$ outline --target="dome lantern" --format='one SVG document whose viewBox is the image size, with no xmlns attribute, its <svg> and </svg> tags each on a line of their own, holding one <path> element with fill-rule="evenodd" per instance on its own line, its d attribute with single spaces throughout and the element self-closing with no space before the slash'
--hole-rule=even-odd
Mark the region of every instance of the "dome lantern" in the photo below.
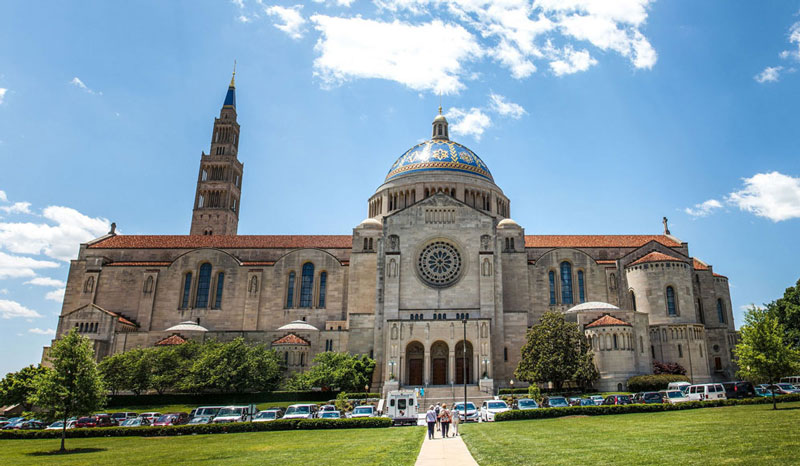
<svg viewBox="0 0 800 466">
<path fill-rule="evenodd" d="M 439 113 L 434 119 L 432 124 L 433 128 L 432 133 L 432 139 L 437 140 L 449 140 L 448 123 L 446 119 L 442 113 L 442 108 L 443 107 L 439 106 Z"/>
</svg>

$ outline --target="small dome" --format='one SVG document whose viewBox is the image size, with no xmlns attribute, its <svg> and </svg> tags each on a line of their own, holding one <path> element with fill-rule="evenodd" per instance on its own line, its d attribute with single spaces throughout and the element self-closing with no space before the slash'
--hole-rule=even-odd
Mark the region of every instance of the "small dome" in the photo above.
<svg viewBox="0 0 800 466">
<path fill-rule="evenodd" d="M 170 332 L 189 332 L 193 331 L 198 332 L 207 332 L 208 330 L 200 325 L 193 321 L 185 321 L 180 323 L 165 330 L 165 331 Z"/>
<path fill-rule="evenodd" d="M 367 218 L 360 223 L 358 227 L 360 228 L 375 229 L 382 229 L 382 224 L 380 221 L 373 218 Z"/>
<path fill-rule="evenodd" d="M 317 331 L 319 330 L 315 327 L 302 320 L 295 320 L 283 326 L 278 328 L 277 330 L 284 331 Z"/>
<path fill-rule="evenodd" d="M 505 218 L 498 223 L 498 228 L 509 228 L 513 227 L 520 228 L 519 224 L 513 220 L 509 218 Z"/>
<path fill-rule="evenodd" d="M 586 311 L 608 311 L 619 310 L 618 307 L 608 303 L 602 302 L 590 302 L 582 303 L 573 307 L 566 311 L 568 313 L 574 313 Z"/>
</svg>

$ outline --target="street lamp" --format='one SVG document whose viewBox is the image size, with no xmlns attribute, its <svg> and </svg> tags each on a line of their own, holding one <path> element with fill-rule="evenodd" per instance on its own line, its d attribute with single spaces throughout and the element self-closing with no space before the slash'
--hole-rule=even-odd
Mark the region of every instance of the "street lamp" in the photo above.
<svg viewBox="0 0 800 466">
<path fill-rule="evenodd" d="M 462 378 L 464 385 L 464 422 L 468 421 L 467 420 L 468 404 L 467 397 L 467 354 L 466 349 L 467 339 L 466 335 L 467 323 L 467 319 L 466 314 L 462 320 L 463 326 L 463 332 L 464 336 L 462 344 L 463 357 L 462 370 Z"/>
<path fill-rule="evenodd" d="M 514 380 L 512 379 L 510 379 L 510 385 L 512 392 L 513 395 Z"/>
</svg>

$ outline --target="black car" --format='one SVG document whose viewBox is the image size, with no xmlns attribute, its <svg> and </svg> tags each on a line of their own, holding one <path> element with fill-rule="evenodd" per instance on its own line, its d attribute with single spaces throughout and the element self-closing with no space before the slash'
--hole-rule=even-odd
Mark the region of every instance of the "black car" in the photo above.
<svg viewBox="0 0 800 466">
<path fill-rule="evenodd" d="M 638 395 L 637 403 L 652 404 L 659 404 L 664 402 L 663 397 L 660 393 L 656 392 L 645 392 Z"/>
<path fill-rule="evenodd" d="M 751 382 L 743 381 L 738 381 L 736 382 L 726 382 L 722 384 L 726 392 L 727 399 L 738 399 L 755 397 L 756 395 L 754 386 Z"/>
<path fill-rule="evenodd" d="M 605 405 L 627 405 L 631 404 L 631 399 L 629 395 L 610 395 L 605 398 L 602 404 Z"/>
</svg>

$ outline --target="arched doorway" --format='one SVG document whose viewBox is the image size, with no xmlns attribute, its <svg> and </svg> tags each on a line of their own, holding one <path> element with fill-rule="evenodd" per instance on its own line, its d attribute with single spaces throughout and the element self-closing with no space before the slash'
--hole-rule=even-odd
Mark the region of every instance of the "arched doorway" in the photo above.
<svg viewBox="0 0 800 466">
<path fill-rule="evenodd" d="M 460 340 L 455 347 L 455 384 L 464 384 L 464 368 L 466 364 L 466 383 L 469 384 L 473 383 L 474 375 L 473 362 L 473 349 L 471 343 L 467 341 L 466 344 L 466 359 L 464 356 L 464 340 Z"/>
<path fill-rule="evenodd" d="M 431 381 L 432 385 L 446 385 L 447 383 L 448 363 L 449 349 L 447 344 L 442 341 L 436 341 L 431 347 L 430 355 L 431 359 Z"/>
<path fill-rule="evenodd" d="M 424 348 L 421 343 L 414 341 L 408 344 L 406 350 L 406 365 L 407 369 L 406 380 L 408 385 L 417 385 L 421 386 L 423 384 Z"/>
</svg>

